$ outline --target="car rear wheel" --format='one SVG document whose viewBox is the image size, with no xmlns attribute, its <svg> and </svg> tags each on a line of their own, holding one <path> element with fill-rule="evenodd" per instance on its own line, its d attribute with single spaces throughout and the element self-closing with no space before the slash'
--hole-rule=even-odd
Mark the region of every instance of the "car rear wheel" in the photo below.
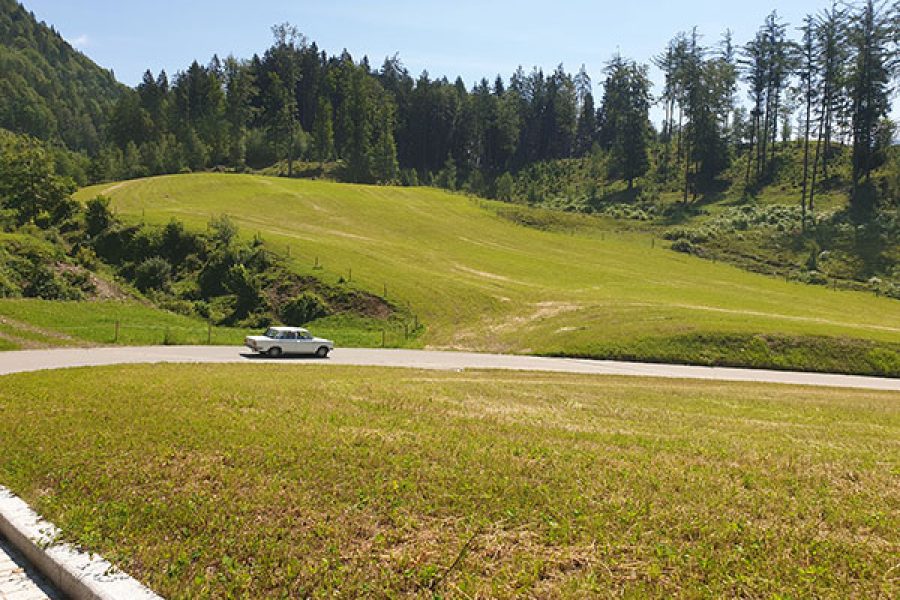
<svg viewBox="0 0 900 600">
<path fill-rule="evenodd" d="M 328 356 L 329 350 L 327 347 L 323 346 L 319 347 L 315 354 L 320 358 L 324 358 Z"/>
<path fill-rule="evenodd" d="M 279 347 L 273 347 L 268 350 L 266 354 L 270 357 L 275 358 L 281 356 L 282 352 L 281 348 Z"/>
</svg>

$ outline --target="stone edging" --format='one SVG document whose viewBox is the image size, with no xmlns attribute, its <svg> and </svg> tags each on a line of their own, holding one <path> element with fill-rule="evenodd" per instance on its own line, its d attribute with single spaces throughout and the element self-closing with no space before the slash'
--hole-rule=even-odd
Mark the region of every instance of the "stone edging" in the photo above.
<svg viewBox="0 0 900 600">
<path fill-rule="evenodd" d="M 78 550 L 70 544 L 58 543 L 59 531 L 53 524 L 44 520 L 23 501 L 4 486 L 0 485 L 0 534 L 60 591 L 73 600 L 162 600 L 161 597 L 98 555 L 92 555 Z"/>
</svg>

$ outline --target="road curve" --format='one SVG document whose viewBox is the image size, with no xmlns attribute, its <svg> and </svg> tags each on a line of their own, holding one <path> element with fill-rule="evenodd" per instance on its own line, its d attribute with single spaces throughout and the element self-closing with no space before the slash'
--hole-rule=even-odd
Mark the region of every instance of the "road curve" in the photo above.
<svg viewBox="0 0 900 600">
<path fill-rule="evenodd" d="M 900 391 L 900 379 L 831 374 L 719 367 L 710 367 L 595 360 L 589 360 L 461 352 L 391 349 L 338 348 L 328 359 L 291 358 L 269 359 L 250 354 L 242 347 L 212 346 L 171 346 L 125 347 L 112 347 L 14 351 L 0 353 L 0 375 L 23 372 L 72 367 L 143 363 L 226 363 L 311 365 L 320 364 L 416 368 L 442 370 L 489 369 L 560 372 L 582 374 L 633 376 L 747 382 L 758 382 L 895 391 Z"/>
</svg>

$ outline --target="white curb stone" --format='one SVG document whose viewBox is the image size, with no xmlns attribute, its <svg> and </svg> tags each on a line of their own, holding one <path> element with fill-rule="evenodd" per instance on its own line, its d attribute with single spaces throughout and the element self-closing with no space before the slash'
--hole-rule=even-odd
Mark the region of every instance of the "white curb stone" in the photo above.
<svg viewBox="0 0 900 600">
<path fill-rule="evenodd" d="M 0 534 L 58 589 L 73 600 L 162 600 L 161 597 L 99 556 L 79 551 L 71 545 L 57 542 L 60 532 L 53 524 L 45 521 L 22 500 L 5 487 L 0 486 Z"/>
</svg>

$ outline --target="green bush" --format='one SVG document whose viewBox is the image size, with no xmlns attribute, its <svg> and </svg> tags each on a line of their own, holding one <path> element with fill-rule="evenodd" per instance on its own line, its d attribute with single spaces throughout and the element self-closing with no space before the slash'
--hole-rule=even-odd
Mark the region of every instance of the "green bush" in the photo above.
<svg viewBox="0 0 900 600">
<path fill-rule="evenodd" d="M 62 278 L 68 285 L 85 293 L 92 294 L 96 291 L 96 286 L 87 271 L 83 270 L 66 270 L 62 272 Z"/>
<path fill-rule="evenodd" d="M 672 250 L 683 253 L 696 255 L 699 254 L 698 248 L 689 240 L 681 238 L 674 241 L 671 246 Z"/>
<path fill-rule="evenodd" d="M 799 279 L 801 282 L 814 285 L 828 285 L 829 281 L 827 276 L 816 270 L 809 270 L 800 274 Z"/>
<path fill-rule="evenodd" d="M 138 264 L 134 272 L 134 284 L 140 291 L 145 292 L 152 290 L 164 290 L 168 288 L 171 278 L 172 272 L 172 268 L 169 262 L 160 257 L 151 257 Z"/>
<path fill-rule="evenodd" d="M 664 240 L 665 239 L 674 241 L 680 239 L 685 239 L 696 244 L 707 242 L 711 237 L 710 232 L 704 229 L 694 229 L 683 227 L 676 227 L 666 231 L 663 235 Z"/>
<path fill-rule="evenodd" d="M 36 265 L 29 275 L 22 291 L 24 296 L 49 300 L 81 300 L 84 296 L 82 292 L 57 275 L 52 269 L 44 265 Z"/>
<path fill-rule="evenodd" d="M 0 271 L 0 297 L 5 298 L 10 298 L 19 296 L 22 293 L 19 287 L 8 274 L 1 270 Z"/>
<path fill-rule="evenodd" d="M 84 215 L 86 229 L 88 234 L 93 237 L 98 235 L 109 228 L 113 224 L 114 218 L 110 209 L 110 199 L 101 195 L 87 202 Z"/>
<path fill-rule="evenodd" d="M 319 318 L 326 316 L 328 312 L 326 304 L 318 295 L 306 292 L 297 296 L 285 304 L 282 308 L 280 316 L 283 322 L 288 325 L 295 326 L 299 326 Z"/>
</svg>

